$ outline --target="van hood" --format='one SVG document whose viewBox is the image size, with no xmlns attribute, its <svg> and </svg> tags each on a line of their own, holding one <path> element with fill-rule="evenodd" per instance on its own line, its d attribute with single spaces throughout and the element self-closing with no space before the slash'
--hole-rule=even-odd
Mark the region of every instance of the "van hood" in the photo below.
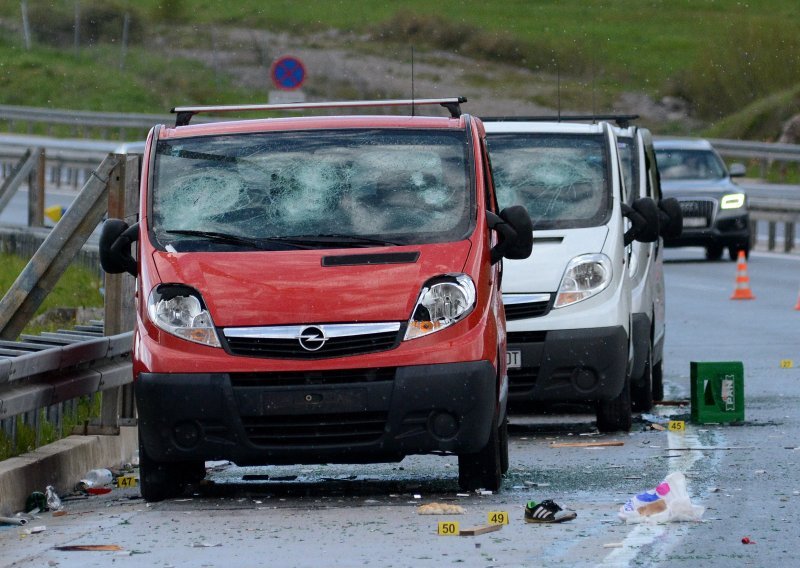
<svg viewBox="0 0 800 568">
<path fill-rule="evenodd" d="M 584 254 L 602 252 L 609 231 L 608 226 L 603 226 L 577 229 L 534 231 L 534 242 L 531 256 L 524 260 L 504 260 L 503 293 L 551 293 L 556 292 L 568 263 L 572 258 Z"/>
<path fill-rule="evenodd" d="M 408 321 L 424 282 L 435 276 L 463 271 L 471 246 L 469 239 L 453 243 L 374 249 L 338 249 L 268 252 L 183 253 L 153 252 L 153 258 L 161 283 L 185 283 L 200 292 L 215 324 L 222 327 L 331 323 Z"/>
</svg>

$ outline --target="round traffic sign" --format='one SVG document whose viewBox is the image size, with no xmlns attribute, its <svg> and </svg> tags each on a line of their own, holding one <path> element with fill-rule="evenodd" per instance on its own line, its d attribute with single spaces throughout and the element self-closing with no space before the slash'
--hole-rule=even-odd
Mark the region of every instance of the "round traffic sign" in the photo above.
<svg viewBox="0 0 800 568">
<path fill-rule="evenodd" d="M 273 62 L 271 69 L 271 78 L 274 84 L 278 89 L 285 90 L 294 90 L 301 87 L 305 79 L 305 68 L 302 62 L 299 58 L 291 56 L 282 56 Z"/>
</svg>

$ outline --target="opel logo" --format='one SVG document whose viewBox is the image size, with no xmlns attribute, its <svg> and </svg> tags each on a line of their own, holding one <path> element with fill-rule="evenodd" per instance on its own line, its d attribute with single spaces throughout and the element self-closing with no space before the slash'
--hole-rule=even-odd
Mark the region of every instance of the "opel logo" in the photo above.
<svg viewBox="0 0 800 568">
<path fill-rule="evenodd" d="M 310 326 L 303 329 L 298 337 L 299 342 L 301 347 L 306 350 L 312 352 L 321 349 L 328 339 L 321 328 L 314 326 Z"/>
</svg>

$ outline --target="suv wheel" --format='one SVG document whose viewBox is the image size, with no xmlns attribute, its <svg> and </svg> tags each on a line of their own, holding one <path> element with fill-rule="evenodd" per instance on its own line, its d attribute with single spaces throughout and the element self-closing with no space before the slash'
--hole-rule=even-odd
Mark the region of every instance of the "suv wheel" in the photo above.
<svg viewBox="0 0 800 568">
<path fill-rule="evenodd" d="M 458 455 L 459 477 L 459 485 L 462 490 L 469 491 L 482 488 L 496 492 L 500 487 L 502 482 L 502 456 L 501 429 L 497 423 L 497 416 L 492 423 L 489 439 L 483 449 L 475 453 Z"/>
<path fill-rule="evenodd" d="M 638 412 L 646 412 L 652 409 L 654 397 L 653 394 L 653 365 L 652 361 L 653 355 L 652 343 L 648 347 L 648 352 L 644 370 L 642 376 L 636 381 L 631 384 L 631 401 L 632 409 Z"/>
<path fill-rule="evenodd" d="M 723 253 L 724 247 L 717 245 L 710 245 L 705 247 L 705 256 L 707 260 L 720 260 Z"/>
<path fill-rule="evenodd" d="M 626 377 L 622 391 L 614 399 L 598 401 L 596 411 L 597 427 L 600 432 L 629 431 L 632 424 L 630 378 Z"/>
<path fill-rule="evenodd" d="M 203 461 L 196 461 L 172 463 L 158 462 L 150 458 L 140 441 L 139 465 L 140 489 L 142 497 L 149 502 L 156 502 L 181 495 L 186 484 L 200 482 L 205 476 L 205 465 Z"/>
<path fill-rule="evenodd" d="M 731 261 L 736 261 L 738 258 L 738 254 L 740 250 L 744 251 L 746 259 L 749 259 L 749 246 L 737 246 L 733 247 L 728 247 L 729 257 Z"/>
<path fill-rule="evenodd" d="M 653 401 L 662 401 L 664 397 L 663 370 L 663 361 L 661 361 L 652 367 L 652 395 Z"/>
</svg>

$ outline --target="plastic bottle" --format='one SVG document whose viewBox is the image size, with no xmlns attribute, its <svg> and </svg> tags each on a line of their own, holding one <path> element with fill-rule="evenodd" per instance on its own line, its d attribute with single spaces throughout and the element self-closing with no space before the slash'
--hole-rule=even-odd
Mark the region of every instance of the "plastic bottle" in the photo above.
<svg viewBox="0 0 800 568">
<path fill-rule="evenodd" d="M 48 509 L 52 511 L 59 511 L 62 507 L 62 503 L 53 486 L 48 485 L 46 488 L 46 501 Z"/>
<path fill-rule="evenodd" d="M 79 484 L 84 488 L 94 488 L 110 486 L 112 482 L 113 476 L 112 472 L 110 470 L 103 468 L 90 470 L 80 481 Z"/>
</svg>

